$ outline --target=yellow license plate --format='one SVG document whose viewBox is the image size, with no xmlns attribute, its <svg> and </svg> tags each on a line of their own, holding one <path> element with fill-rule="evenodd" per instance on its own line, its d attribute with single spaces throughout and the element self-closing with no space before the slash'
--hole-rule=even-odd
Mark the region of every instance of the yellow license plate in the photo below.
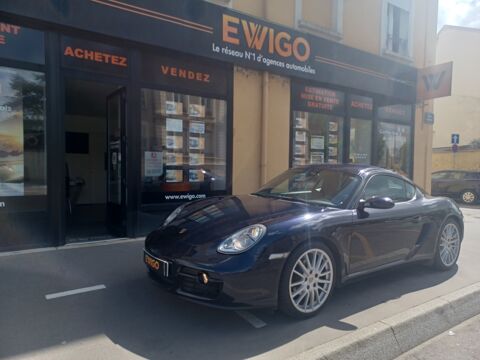
<svg viewBox="0 0 480 360">
<path fill-rule="evenodd" d="M 161 274 L 165 277 L 169 277 L 170 264 L 169 262 L 162 260 L 154 258 L 151 256 L 145 253 L 144 256 L 144 261 L 148 267 L 155 271 L 160 273 Z"/>
</svg>

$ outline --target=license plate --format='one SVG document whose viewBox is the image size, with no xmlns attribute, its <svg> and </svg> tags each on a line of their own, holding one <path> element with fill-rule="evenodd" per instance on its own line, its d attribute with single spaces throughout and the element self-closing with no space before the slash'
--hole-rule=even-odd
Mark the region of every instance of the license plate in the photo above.
<svg viewBox="0 0 480 360">
<path fill-rule="evenodd" d="M 170 272 L 170 263 L 167 261 L 159 259 L 149 255 L 149 254 L 145 253 L 144 256 L 144 261 L 149 268 L 159 273 L 164 277 L 168 277 Z"/>
</svg>

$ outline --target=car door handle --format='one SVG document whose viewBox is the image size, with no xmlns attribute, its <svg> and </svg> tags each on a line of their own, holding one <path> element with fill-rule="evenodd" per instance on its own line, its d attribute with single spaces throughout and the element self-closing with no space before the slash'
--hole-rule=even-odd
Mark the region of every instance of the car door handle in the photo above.
<svg viewBox="0 0 480 360">
<path fill-rule="evenodd" d="M 412 219 L 413 223 L 420 223 L 422 221 L 423 217 L 421 216 L 416 216 Z"/>
</svg>

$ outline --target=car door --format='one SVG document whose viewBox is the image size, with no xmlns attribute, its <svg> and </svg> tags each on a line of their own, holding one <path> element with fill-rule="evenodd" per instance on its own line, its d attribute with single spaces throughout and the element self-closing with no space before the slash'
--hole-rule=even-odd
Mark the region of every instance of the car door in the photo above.
<svg viewBox="0 0 480 360">
<path fill-rule="evenodd" d="M 366 200 L 374 196 L 389 197 L 396 203 L 392 209 L 378 209 L 366 208 L 362 211 L 358 210 L 353 220 L 352 230 L 349 235 L 349 273 L 352 274 L 371 270 L 377 267 L 406 259 L 419 239 L 422 227 L 422 209 L 416 196 L 416 188 L 402 178 L 391 175 L 373 175 L 368 181 L 360 198 Z"/>
<path fill-rule="evenodd" d="M 431 191 L 432 195 L 437 196 L 445 195 L 446 194 L 446 190 L 450 183 L 449 176 L 450 172 L 436 172 L 432 174 L 432 182 Z"/>
</svg>

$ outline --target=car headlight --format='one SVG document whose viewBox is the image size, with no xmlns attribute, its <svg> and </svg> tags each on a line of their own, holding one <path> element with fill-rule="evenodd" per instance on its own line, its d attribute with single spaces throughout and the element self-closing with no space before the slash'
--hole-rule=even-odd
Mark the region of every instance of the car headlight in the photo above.
<svg viewBox="0 0 480 360">
<path fill-rule="evenodd" d="M 217 250 L 219 253 L 228 254 L 236 254 L 241 253 L 249 249 L 255 245 L 265 234 L 267 229 L 265 225 L 259 224 L 255 224 L 247 227 L 235 233 L 222 242 L 218 247 Z"/>
<path fill-rule="evenodd" d="M 175 209 L 166 219 L 163 224 L 163 226 L 166 226 L 172 222 L 181 212 L 185 206 L 186 205 L 181 205 Z"/>
</svg>

